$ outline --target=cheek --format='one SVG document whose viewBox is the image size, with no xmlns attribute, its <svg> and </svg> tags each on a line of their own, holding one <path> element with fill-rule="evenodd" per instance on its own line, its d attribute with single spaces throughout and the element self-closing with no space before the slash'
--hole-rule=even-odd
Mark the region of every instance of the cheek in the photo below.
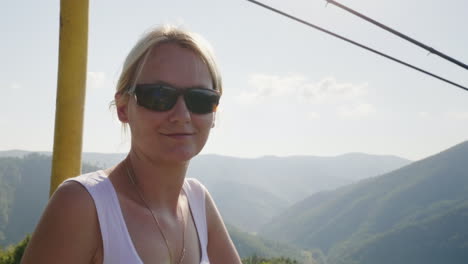
<svg viewBox="0 0 468 264">
<path fill-rule="evenodd" d="M 192 121 L 194 124 L 199 130 L 208 131 L 212 128 L 214 119 L 214 114 L 209 114 L 205 115 L 195 116 L 192 117 Z"/>
<path fill-rule="evenodd" d="M 131 105 L 128 111 L 129 115 L 129 121 L 128 121 L 130 128 L 131 126 L 132 134 L 137 134 L 141 136 L 148 133 L 153 133 L 162 123 L 164 118 L 163 115 L 158 115 L 150 111 L 137 106 L 138 105 Z"/>
</svg>

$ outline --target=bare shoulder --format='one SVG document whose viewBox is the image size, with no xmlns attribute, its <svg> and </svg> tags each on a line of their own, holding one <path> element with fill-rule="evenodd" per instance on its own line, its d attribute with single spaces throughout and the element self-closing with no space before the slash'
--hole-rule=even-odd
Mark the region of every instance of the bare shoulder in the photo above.
<svg viewBox="0 0 468 264">
<path fill-rule="evenodd" d="M 208 252 L 210 263 L 216 264 L 221 263 L 225 263 L 240 264 L 241 262 L 240 258 L 227 230 L 220 214 L 217 208 L 213 199 L 207 190 L 205 191 L 206 211 L 207 218 L 208 236 Z"/>
<path fill-rule="evenodd" d="M 22 260 L 22 264 L 35 263 L 91 263 L 97 251 L 101 244 L 99 225 L 96 211 L 92 197 L 82 185 L 76 182 L 67 182 L 60 186 L 51 198 L 33 234 Z"/>
</svg>

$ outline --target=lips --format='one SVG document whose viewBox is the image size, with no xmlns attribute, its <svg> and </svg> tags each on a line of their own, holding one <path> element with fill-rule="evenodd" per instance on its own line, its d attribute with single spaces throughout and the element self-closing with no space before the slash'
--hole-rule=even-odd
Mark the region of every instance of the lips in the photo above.
<svg viewBox="0 0 468 264">
<path fill-rule="evenodd" d="M 160 133 L 167 136 L 175 136 L 182 135 L 180 136 L 189 135 L 193 135 L 196 133 L 188 132 L 174 132 L 170 133 Z"/>
<path fill-rule="evenodd" d="M 188 138 L 194 135 L 195 135 L 195 133 L 187 132 L 174 132 L 170 133 L 161 133 L 162 135 L 175 139 L 183 139 Z"/>
</svg>

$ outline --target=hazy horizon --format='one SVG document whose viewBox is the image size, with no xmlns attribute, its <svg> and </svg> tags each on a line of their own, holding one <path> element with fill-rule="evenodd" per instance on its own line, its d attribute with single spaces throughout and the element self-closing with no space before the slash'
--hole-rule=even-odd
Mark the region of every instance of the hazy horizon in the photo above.
<svg viewBox="0 0 468 264">
<path fill-rule="evenodd" d="M 339 154 L 333 155 L 320 155 L 298 154 L 294 154 L 282 156 L 278 155 L 270 155 L 250 156 L 244 157 L 213 153 L 201 153 L 197 156 L 211 155 L 218 156 L 222 156 L 235 158 L 246 159 L 255 159 L 269 157 L 285 158 L 294 157 L 309 157 L 326 158 L 330 158 L 353 154 L 363 155 L 378 156 L 384 156 L 395 157 L 405 159 L 411 161 L 415 161 L 417 160 L 412 160 L 405 157 L 389 154 L 377 154 L 360 152 L 356 152 L 350 151 L 352 152 L 347 152 Z M 0 150 L 0 152 L 21 151 L 36 153 L 52 153 L 52 150 L 39 150 L 17 149 L 6 149 L 4 150 Z M 129 152 L 92 152 L 82 151 L 82 154 L 93 154 L 114 155 L 112 154 L 119 155 L 123 155 Z M 442 151 L 431 154 L 428 157 L 436 154 Z M 427 157 L 423 157 L 423 159 Z"/>
</svg>

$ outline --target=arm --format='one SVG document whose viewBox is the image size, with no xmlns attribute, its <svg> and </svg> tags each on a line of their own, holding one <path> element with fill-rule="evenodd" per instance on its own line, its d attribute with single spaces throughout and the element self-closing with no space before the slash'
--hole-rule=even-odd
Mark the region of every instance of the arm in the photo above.
<svg viewBox="0 0 468 264">
<path fill-rule="evenodd" d="M 241 264 L 241 261 L 236 249 L 230 237 L 222 219 L 218 211 L 210 194 L 206 190 L 205 194 L 208 232 L 208 252 L 210 263 L 217 264 Z"/>
<path fill-rule="evenodd" d="M 86 190 L 80 184 L 73 182 L 69 182 L 62 185 L 54 194 L 50 200 L 38 224 L 26 249 L 21 262 L 23 264 L 35 263 L 36 264 L 45 264 L 60 263 L 77 264 L 92 263 L 94 256 L 96 255 L 97 249 L 101 247 L 101 242 L 99 225 L 93 200 Z"/>
</svg>

